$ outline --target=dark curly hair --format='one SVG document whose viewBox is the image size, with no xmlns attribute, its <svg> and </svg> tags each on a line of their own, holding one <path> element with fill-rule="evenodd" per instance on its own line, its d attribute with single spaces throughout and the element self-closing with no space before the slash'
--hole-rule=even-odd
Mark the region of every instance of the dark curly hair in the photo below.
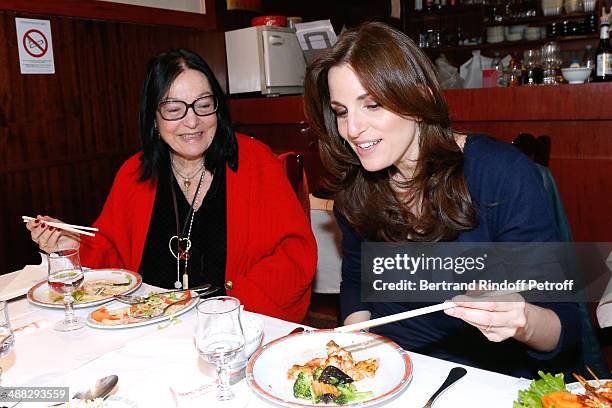
<svg viewBox="0 0 612 408">
<path fill-rule="evenodd" d="M 212 92 L 218 102 L 217 116 L 217 129 L 213 140 L 206 152 L 206 168 L 213 172 L 226 164 L 236 172 L 238 165 L 238 148 L 225 95 L 211 69 L 201 56 L 192 51 L 184 49 L 174 49 L 155 56 L 150 59 L 141 93 L 139 119 L 140 134 L 143 154 L 140 158 L 140 181 L 156 179 L 160 170 L 169 160 L 169 154 L 168 147 L 164 141 L 159 138 L 155 125 L 156 111 L 161 100 L 180 73 L 188 69 L 197 70 L 206 76 L 211 87 Z"/>
<path fill-rule="evenodd" d="M 477 225 L 476 209 L 471 199 L 463 173 L 463 153 L 454 139 L 448 108 L 439 86 L 432 64 L 419 48 L 404 34 L 382 23 L 370 22 L 342 34 L 333 48 L 316 59 L 308 68 L 305 80 L 305 113 L 318 136 L 321 159 L 331 176 L 325 183 L 335 199 L 334 206 L 362 238 L 379 241 L 404 241 L 409 240 L 430 242 L 455 239 L 461 231 L 472 229 Z M 392 179 L 398 170 L 394 166 L 375 172 L 365 171 L 353 149 L 344 144 L 338 130 L 336 118 L 330 106 L 328 75 L 330 69 L 347 63 L 353 69 L 365 90 L 384 108 L 401 116 L 417 118 L 419 135 L 419 154 L 413 178 L 400 185 L 405 194 L 399 195 Z M 419 208 L 415 214 L 410 208 Z"/>
</svg>

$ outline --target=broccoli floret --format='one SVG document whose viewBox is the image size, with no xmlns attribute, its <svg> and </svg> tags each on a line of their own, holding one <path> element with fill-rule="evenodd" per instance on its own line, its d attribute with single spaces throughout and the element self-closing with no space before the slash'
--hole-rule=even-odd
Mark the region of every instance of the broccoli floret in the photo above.
<svg viewBox="0 0 612 408">
<path fill-rule="evenodd" d="M 313 378 L 314 380 L 318 380 L 320 376 L 323 371 L 324 370 L 320 367 L 317 367 L 313 373 Z"/>
<path fill-rule="evenodd" d="M 349 403 L 363 400 L 369 398 L 373 397 L 373 392 L 371 391 L 357 392 L 352 384 L 339 384 L 335 386 L 341 394 L 334 399 L 334 402 L 339 405 L 343 405 Z"/>
<path fill-rule="evenodd" d="M 293 387 L 294 395 L 297 398 L 312 400 L 313 396 L 311 385 L 312 385 L 312 381 L 306 373 L 300 372 L 295 382 Z"/>
</svg>

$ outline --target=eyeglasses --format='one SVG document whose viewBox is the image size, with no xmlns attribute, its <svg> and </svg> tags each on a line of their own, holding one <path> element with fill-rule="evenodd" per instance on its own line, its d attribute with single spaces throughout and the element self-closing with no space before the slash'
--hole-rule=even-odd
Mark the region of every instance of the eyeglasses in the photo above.
<svg viewBox="0 0 612 408">
<path fill-rule="evenodd" d="M 158 111 L 163 119 L 170 121 L 182 120 L 186 115 L 190 107 L 197 116 L 206 116 L 211 115 L 217 111 L 218 103 L 214 95 L 208 95 L 194 100 L 190 105 L 183 101 L 169 101 L 161 102 L 158 106 Z"/>
</svg>

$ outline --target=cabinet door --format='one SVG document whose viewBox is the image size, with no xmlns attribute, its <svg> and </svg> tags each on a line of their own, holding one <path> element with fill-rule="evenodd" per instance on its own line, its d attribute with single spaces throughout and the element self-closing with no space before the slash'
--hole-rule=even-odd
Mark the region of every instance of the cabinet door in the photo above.
<svg viewBox="0 0 612 408">
<path fill-rule="evenodd" d="M 278 86 L 302 86 L 306 67 L 304 58 L 295 33 L 262 30 L 264 55 L 264 62 L 266 75 L 265 82 L 267 87 Z"/>
</svg>

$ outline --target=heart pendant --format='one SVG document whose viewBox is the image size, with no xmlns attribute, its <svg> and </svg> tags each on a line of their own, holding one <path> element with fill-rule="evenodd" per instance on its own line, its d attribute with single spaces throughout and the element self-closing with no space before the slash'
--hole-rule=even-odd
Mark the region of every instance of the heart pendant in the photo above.
<svg viewBox="0 0 612 408">
<path fill-rule="evenodd" d="M 183 182 L 186 189 L 190 189 L 189 188 L 191 184 L 191 183 L 190 179 L 184 179 L 184 181 Z"/>
<path fill-rule="evenodd" d="M 175 235 L 170 238 L 169 243 L 169 249 L 173 256 L 178 259 L 178 258 L 185 259 L 184 254 L 190 251 L 191 246 L 191 242 L 189 238 L 179 238 Z M 173 250 L 173 246 L 177 246 L 178 254 Z"/>
</svg>

